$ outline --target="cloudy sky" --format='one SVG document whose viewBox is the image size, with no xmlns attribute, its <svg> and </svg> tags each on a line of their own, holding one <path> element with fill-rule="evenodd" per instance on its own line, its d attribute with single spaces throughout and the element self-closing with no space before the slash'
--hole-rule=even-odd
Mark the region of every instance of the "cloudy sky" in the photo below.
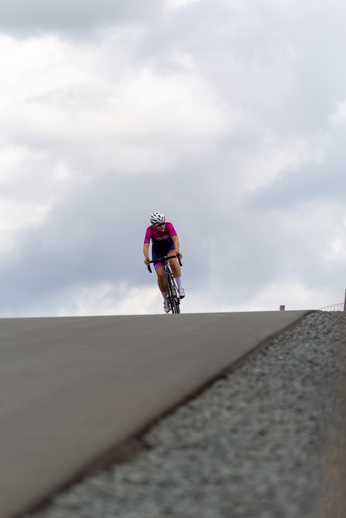
<svg viewBox="0 0 346 518">
<path fill-rule="evenodd" d="M 346 4 L 337 0 L 89 0 L 5 0 L 0 0 L 0 278 L 1 284 L 0 317 L 162 313 L 162 299 L 157 288 L 155 274 L 149 275 L 143 263 L 142 244 L 151 211 L 161 210 L 175 226 L 182 244 L 184 284 L 187 294 L 182 307 L 184 312 L 274 310 L 284 303 L 287 309 L 317 308 L 343 302 L 346 285 L 346 65 Z"/>
</svg>

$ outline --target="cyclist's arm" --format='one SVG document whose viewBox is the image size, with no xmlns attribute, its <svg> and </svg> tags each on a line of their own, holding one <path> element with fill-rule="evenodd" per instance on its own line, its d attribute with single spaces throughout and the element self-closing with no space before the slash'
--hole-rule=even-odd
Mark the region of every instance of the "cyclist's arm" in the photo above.
<svg viewBox="0 0 346 518">
<path fill-rule="evenodd" d="M 182 254 L 179 251 L 180 243 L 179 245 L 179 240 L 177 235 L 176 235 L 172 236 L 172 237 L 174 244 L 176 253 L 180 253 L 179 254 L 182 258 Z"/>
<path fill-rule="evenodd" d="M 145 258 L 145 264 L 146 262 L 146 265 L 149 260 L 149 243 L 147 243 L 145 242 L 143 247 L 143 251 Z"/>
</svg>

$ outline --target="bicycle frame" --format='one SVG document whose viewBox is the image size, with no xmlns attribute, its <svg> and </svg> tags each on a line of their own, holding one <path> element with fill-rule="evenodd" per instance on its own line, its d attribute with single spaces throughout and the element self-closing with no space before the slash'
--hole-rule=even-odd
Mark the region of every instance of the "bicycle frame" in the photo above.
<svg viewBox="0 0 346 518">
<path fill-rule="evenodd" d="M 155 263 L 162 262 L 164 265 L 164 274 L 166 283 L 166 287 L 167 297 L 169 301 L 172 314 L 176 313 L 180 313 L 180 299 L 178 290 L 172 271 L 171 267 L 169 263 L 169 259 L 177 256 L 180 266 L 182 266 L 182 264 L 179 256 L 173 255 L 170 256 L 164 256 L 159 259 L 150 261 L 150 263 Z M 149 263 L 147 266 L 149 272 L 152 273 L 151 267 Z"/>
</svg>

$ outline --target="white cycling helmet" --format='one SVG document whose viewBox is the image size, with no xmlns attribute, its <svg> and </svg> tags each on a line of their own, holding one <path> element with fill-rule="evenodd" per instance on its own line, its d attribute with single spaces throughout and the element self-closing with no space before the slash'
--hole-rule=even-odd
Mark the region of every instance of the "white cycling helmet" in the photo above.
<svg viewBox="0 0 346 518">
<path fill-rule="evenodd" d="M 157 212 L 153 212 L 150 217 L 150 222 L 154 225 L 158 225 L 163 223 L 167 220 L 166 219 L 163 213 L 156 211 Z"/>
</svg>

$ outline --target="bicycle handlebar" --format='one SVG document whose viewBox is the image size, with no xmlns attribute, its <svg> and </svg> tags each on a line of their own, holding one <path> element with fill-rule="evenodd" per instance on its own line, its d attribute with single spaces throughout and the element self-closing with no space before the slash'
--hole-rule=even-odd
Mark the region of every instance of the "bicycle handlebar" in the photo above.
<svg viewBox="0 0 346 518">
<path fill-rule="evenodd" d="M 152 273 L 152 271 L 150 265 L 152 263 L 164 262 L 171 258 L 173 258 L 177 257 L 178 261 L 181 267 L 182 265 L 182 263 L 180 259 L 180 256 L 174 255 L 170 255 L 172 256 L 164 256 L 160 258 L 155 260 L 151 260 L 147 266 L 148 271 L 151 273 Z"/>
</svg>

